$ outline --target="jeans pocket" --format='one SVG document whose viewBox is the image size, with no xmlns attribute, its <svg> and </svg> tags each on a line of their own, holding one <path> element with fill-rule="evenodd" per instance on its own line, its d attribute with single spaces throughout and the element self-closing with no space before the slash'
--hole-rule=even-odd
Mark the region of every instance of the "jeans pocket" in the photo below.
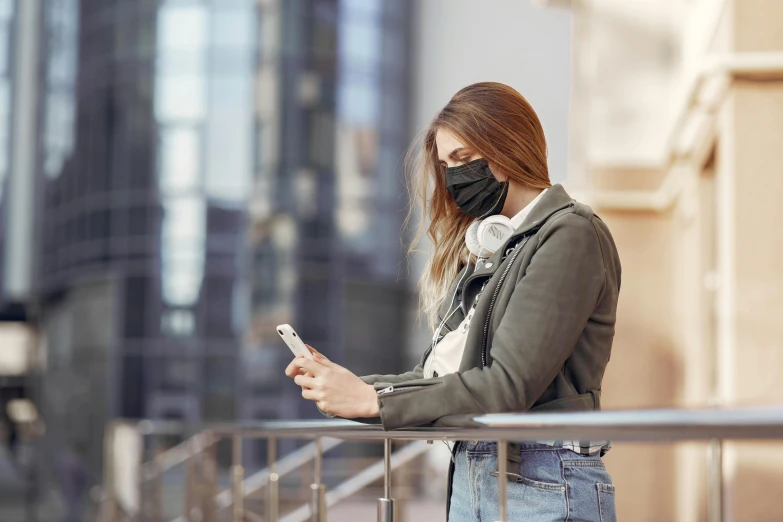
<svg viewBox="0 0 783 522">
<path fill-rule="evenodd" d="M 507 520 L 531 522 L 538 521 L 545 521 L 566 520 L 568 516 L 568 506 L 566 486 L 561 484 L 542 483 L 514 473 L 507 473 L 507 512 L 509 516 Z M 497 471 L 490 471 L 484 478 L 481 489 L 482 493 L 479 520 L 499 520 L 497 507 L 498 503 L 498 490 Z M 477 520 L 476 517 L 469 520 Z"/>
<path fill-rule="evenodd" d="M 601 522 L 616 522 L 615 493 L 615 486 L 611 485 L 611 484 L 597 483 L 597 489 L 599 505 L 600 518 Z"/>
</svg>

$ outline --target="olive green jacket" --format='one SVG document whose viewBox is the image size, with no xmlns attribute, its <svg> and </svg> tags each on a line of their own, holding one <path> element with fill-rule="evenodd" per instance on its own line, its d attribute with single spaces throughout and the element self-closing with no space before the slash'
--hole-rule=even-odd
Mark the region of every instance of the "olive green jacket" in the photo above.
<svg viewBox="0 0 783 522">
<path fill-rule="evenodd" d="M 479 294 L 458 373 L 423 379 L 423 364 L 429 352 L 425 353 L 420 364 L 411 371 L 400 375 L 372 375 L 361 378 L 378 390 L 380 421 L 386 430 L 424 425 L 447 426 L 473 425 L 472 417 L 487 413 L 538 411 L 545 410 L 580 411 L 599 409 L 601 384 L 612 346 L 621 274 L 618 253 L 608 228 L 589 207 L 572 199 L 559 184 L 548 190 L 503 248 L 476 268 L 471 263 L 458 275 L 448 295 L 455 296 L 453 302 L 445 302 L 439 313 L 444 318 L 455 305 L 460 307 L 444 325 L 442 335 L 457 327 Z M 455 288 L 466 270 L 470 270 L 460 289 Z"/>
</svg>

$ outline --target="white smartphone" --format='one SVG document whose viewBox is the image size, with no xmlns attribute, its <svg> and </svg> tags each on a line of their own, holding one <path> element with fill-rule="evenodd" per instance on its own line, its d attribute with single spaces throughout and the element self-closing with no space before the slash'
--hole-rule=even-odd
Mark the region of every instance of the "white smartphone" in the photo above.
<svg viewBox="0 0 783 522">
<path fill-rule="evenodd" d="M 295 356 L 301 355 L 309 359 L 313 359 L 311 352 L 305 345 L 301 339 L 290 325 L 286 324 L 276 326 L 277 331 L 281 337 L 288 346 Z"/>
</svg>

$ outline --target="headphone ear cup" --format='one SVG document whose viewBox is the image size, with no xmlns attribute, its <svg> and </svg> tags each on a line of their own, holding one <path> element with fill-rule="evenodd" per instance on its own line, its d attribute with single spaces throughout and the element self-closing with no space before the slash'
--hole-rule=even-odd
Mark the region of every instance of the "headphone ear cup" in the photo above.
<svg viewBox="0 0 783 522">
<path fill-rule="evenodd" d="M 513 226 L 510 219 L 502 215 L 494 215 L 488 217 L 484 219 L 479 222 L 481 227 L 486 227 L 490 225 L 496 225 L 506 230 L 510 233 L 513 232 Z"/>
<path fill-rule="evenodd" d="M 477 240 L 481 248 L 485 251 L 489 251 L 490 254 L 500 249 L 507 240 L 514 232 L 514 228 L 509 218 L 500 215 L 491 216 L 481 221 L 477 229 Z"/>
<path fill-rule="evenodd" d="M 483 250 L 479 242 L 478 235 L 478 231 L 481 221 L 477 220 L 472 223 L 467 230 L 465 236 L 465 242 L 471 254 L 477 257 L 483 257 Z"/>
</svg>

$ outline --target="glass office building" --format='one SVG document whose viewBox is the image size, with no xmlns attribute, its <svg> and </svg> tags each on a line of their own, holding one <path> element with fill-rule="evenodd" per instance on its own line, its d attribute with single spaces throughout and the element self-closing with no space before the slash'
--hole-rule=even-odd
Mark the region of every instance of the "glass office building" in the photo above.
<svg viewBox="0 0 783 522">
<path fill-rule="evenodd" d="M 410 11 L 408 3 L 373 0 L 317 0 L 305 2 L 266 1 L 259 4 L 259 46 L 256 76 L 257 95 L 255 130 L 254 194 L 250 209 L 252 253 L 252 311 L 249 344 L 251 398 L 244 415 L 255 417 L 293 417 L 316 414 L 312 405 L 300 401 L 298 389 L 281 383 L 278 368 L 284 366 L 291 354 L 281 349 L 273 326 L 289 322 L 306 341 L 333 359 L 347 363 L 358 373 L 401 368 L 405 336 L 403 309 L 409 298 L 407 285 L 399 282 L 406 266 L 399 239 L 404 212 L 403 156 L 410 137 L 408 118 L 409 91 Z M 284 400 L 269 401 L 270 391 L 281 386 Z"/>
<path fill-rule="evenodd" d="M 100 460 L 100 437 L 106 420 L 117 417 L 182 419 L 191 422 L 251 418 L 292 418 L 316 414 L 281 373 L 290 355 L 275 333 L 274 325 L 290 322 L 305 340 L 335 360 L 347 362 L 358 372 L 402 368 L 409 289 L 402 279 L 406 264 L 399 238 L 404 212 L 402 159 L 408 140 L 410 9 L 407 1 L 355 0 L 42 0 L 39 157 L 37 172 L 37 255 L 35 287 L 46 356 L 46 376 L 41 400 L 52 452 L 68 443 L 83 448 L 97 473 Z"/>
<path fill-rule="evenodd" d="M 4 246 L 5 232 L 5 217 L 7 193 L 8 178 L 10 165 L 11 145 L 10 135 L 12 112 L 12 71 L 13 63 L 12 58 L 13 44 L 14 10 L 15 4 L 13 0 L 0 0 L 0 248 Z M 0 274 L 3 270 L 4 256 L 0 256 Z"/>
</svg>

